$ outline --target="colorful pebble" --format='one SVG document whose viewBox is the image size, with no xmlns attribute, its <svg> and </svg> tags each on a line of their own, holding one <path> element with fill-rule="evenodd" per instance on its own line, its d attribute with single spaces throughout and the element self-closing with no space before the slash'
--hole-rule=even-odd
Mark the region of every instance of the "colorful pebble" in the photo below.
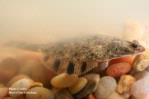
<svg viewBox="0 0 149 99">
<path fill-rule="evenodd" d="M 34 85 L 34 81 L 28 78 L 24 78 L 22 79 L 21 79 L 13 83 L 10 87 L 12 89 L 18 89 L 16 90 L 11 90 L 11 93 L 8 94 L 12 97 L 17 97 L 24 94 L 23 92 L 25 92 Z M 25 89 L 23 90 L 20 89 Z M 23 93 L 20 93 L 21 92 Z"/>
<path fill-rule="evenodd" d="M 8 96 L 9 89 L 6 87 L 0 87 L 0 99 L 2 99 L 7 96 Z"/>
<path fill-rule="evenodd" d="M 92 94 L 91 93 L 88 97 L 88 99 L 96 99 L 94 95 Z"/>
<path fill-rule="evenodd" d="M 49 80 L 51 80 L 55 75 L 55 73 L 51 71 L 51 72 L 45 68 L 43 63 L 40 62 L 42 61 L 36 61 L 38 60 L 35 61 L 31 60 L 25 63 L 24 64 L 20 70 L 20 72 L 18 73 L 23 74 L 29 76 L 30 78 L 37 82 L 40 82 L 44 84 L 44 86 L 48 87 L 50 84 L 49 85 Z"/>
<path fill-rule="evenodd" d="M 134 58 L 133 69 L 136 71 L 142 71 L 146 69 L 149 65 L 149 60 L 145 55 L 141 54 L 141 55 L 136 56 L 135 60 Z"/>
<path fill-rule="evenodd" d="M 143 78 L 144 78 L 147 72 L 144 70 L 145 71 L 136 72 L 131 75 L 133 76 L 137 79 L 135 80 L 139 80 Z"/>
<path fill-rule="evenodd" d="M 55 87 L 56 88 L 67 88 L 72 86 L 77 83 L 78 79 L 79 79 L 77 75 L 74 74 L 70 75 L 66 73 L 62 73 L 62 74 L 55 76 L 51 81 L 51 85 Z"/>
<path fill-rule="evenodd" d="M 86 78 L 82 77 L 80 78 L 79 79 L 76 84 L 70 87 L 69 86 L 69 90 L 72 94 L 76 94 L 77 93 L 85 87 L 87 83 L 88 82 Z"/>
<path fill-rule="evenodd" d="M 82 89 L 84 90 L 82 90 L 74 96 L 78 99 L 86 98 L 85 97 L 94 92 L 94 91 L 96 87 L 96 82 L 92 81 L 88 81 L 87 85 Z"/>
<path fill-rule="evenodd" d="M 147 73 L 145 77 L 135 82 L 132 86 L 131 91 L 130 91 L 133 96 L 138 99 L 149 99 L 145 97 L 147 97 L 148 94 L 149 96 L 149 73 Z"/>
<path fill-rule="evenodd" d="M 23 75 L 21 74 L 16 76 L 15 76 L 11 79 L 10 80 L 7 84 L 7 86 L 10 86 L 15 82 L 21 79 L 27 78 L 30 79 L 27 75 Z"/>
<path fill-rule="evenodd" d="M 0 81 L 4 83 L 5 83 L 11 79 L 12 77 L 16 75 L 19 69 L 19 65 L 20 66 L 16 59 L 12 58 L 8 58 L 4 59 L 2 62 L 1 60 L 0 67 Z"/>
<path fill-rule="evenodd" d="M 131 69 L 131 65 L 130 64 L 125 62 L 120 62 L 122 63 L 117 63 L 112 65 L 108 67 L 107 72 L 106 70 L 107 75 L 115 77 L 120 77 L 120 76 L 125 74 L 129 72 Z"/>
<path fill-rule="evenodd" d="M 136 80 L 133 76 L 129 75 L 122 75 L 120 78 L 119 82 L 118 83 L 117 90 L 120 94 L 124 93 L 129 92 L 131 87 L 135 82 Z"/>
<path fill-rule="evenodd" d="M 94 85 L 96 85 L 94 90 L 93 90 L 94 92 L 97 88 L 98 84 L 100 80 L 100 76 L 101 75 L 97 74 L 92 73 L 94 74 L 90 74 L 83 76 L 89 81 L 93 81 L 97 84 Z"/>
<path fill-rule="evenodd" d="M 82 90 L 78 93 L 76 94 L 76 98 L 79 99 L 81 99 L 94 92 L 96 91 L 94 90 L 96 90 L 100 80 L 100 76 L 97 74 L 89 74 L 84 76 L 88 81 L 87 85 L 82 89 L 84 90 Z"/>
<path fill-rule="evenodd" d="M 65 89 L 63 90 L 58 91 L 55 95 L 55 99 L 74 99 L 72 95 L 70 94 L 68 90 Z"/>
<path fill-rule="evenodd" d="M 105 99 L 126 99 L 124 97 L 116 92 L 114 92 L 107 98 Z"/>
</svg>

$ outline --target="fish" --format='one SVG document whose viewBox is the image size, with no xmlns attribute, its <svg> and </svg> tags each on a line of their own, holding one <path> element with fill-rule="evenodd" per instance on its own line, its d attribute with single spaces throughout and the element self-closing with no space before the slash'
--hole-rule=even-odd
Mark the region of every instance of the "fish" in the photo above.
<svg viewBox="0 0 149 99">
<path fill-rule="evenodd" d="M 57 73 L 61 73 L 65 72 L 69 74 L 72 74 L 83 75 L 97 67 L 103 65 L 108 65 L 108 64 L 110 60 L 118 58 L 132 55 L 136 55 L 140 54 L 145 51 L 145 48 L 141 45 L 140 45 L 138 41 L 135 40 L 131 42 L 110 36 L 104 35 L 92 35 L 88 36 L 80 37 L 69 40 L 62 41 L 50 46 L 43 50 L 44 54 L 45 52 L 45 56 L 44 60 L 47 64 L 48 69 L 49 68 L 53 68 Z"/>
<path fill-rule="evenodd" d="M 19 46 L 25 45 L 22 48 L 33 50 L 39 50 L 43 52 L 44 54 L 44 58 L 43 60 L 47 69 L 53 69 L 57 74 L 62 73 L 67 72 L 65 73 L 72 74 L 83 75 L 89 72 L 95 68 L 102 65 L 106 65 L 107 67 L 110 60 L 122 57 L 133 55 L 137 55 L 142 53 L 146 50 L 145 49 L 137 40 L 131 41 L 127 41 L 120 38 L 112 37 L 114 36 L 100 35 L 85 35 L 87 36 L 73 38 L 69 39 L 66 39 L 62 41 L 51 44 L 35 45 L 31 44 L 27 44 L 23 43 L 24 44 L 19 44 Z"/>
</svg>

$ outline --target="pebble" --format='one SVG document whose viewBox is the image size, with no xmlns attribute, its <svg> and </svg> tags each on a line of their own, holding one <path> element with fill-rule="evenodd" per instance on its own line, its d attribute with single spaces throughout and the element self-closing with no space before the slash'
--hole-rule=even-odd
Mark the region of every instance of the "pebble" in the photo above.
<svg viewBox="0 0 149 99">
<path fill-rule="evenodd" d="M 34 87 L 30 89 L 29 88 L 28 92 L 33 92 L 37 94 L 26 94 L 26 99 L 55 99 L 54 96 L 53 92 L 50 90 L 46 88 L 42 87 Z"/>
<path fill-rule="evenodd" d="M 77 99 L 81 99 L 92 93 L 95 88 L 95 82 L 89 81 L 85 87 L 85 88 L 75 95 L 75 96 Z"/>
<path fill-rule="evenodd" d="M 145 70 L 148 66 L 149 68 L 149 60 L 145 55 L 141 54 L 142 55 L 137 55 L 134 61 L 133 65 L 133 69 L 136 71 L 141 71 Z"/>
<path fill-rule="evenodd" d="M 21 69 L 19 73 L 22 74 L 29 76 L 30 78 L 37 82 L 40 82 L 44 84 L 44 86 L 49 87 L 50 86 L 49 81 L 50 80 L 55 76 L 54 72 L 51 71 L 51 72 L 45 68 L 44 64 L 40 61 L 30 60 L 31 61 L 27 61 L 26 64 L 25 62 Z"/>
<path fill-rule="evenodd" d="M 79 79 L 76 84 L 70 87 L 69 90 L 72 94 L 76 94 L 77 93 L 85 87 L 87 83 L 88 82 L 86 78 L 83 77 L 79 78 Z"/>
<path fill-rule="evenodd" d="M 139 99 L 141 98 L 136 98 L 132 96 L 131 95 L 130 99 Z"/>
<path fill-rule="evenodd" d="M 87 96 L 92 93 L 95 92 L 96 89 L 97 89 L 98 82 L 97 82 L 98 80 L 95 79 L 92 79 L 92 80 L 88 80 L 88 82 L 87 85 L 78 93 L 75 96 L 77 99 L 81 99 Z M 99 76 L 98 76 L 99 77 Z M 99 79 L 99 78 L 98 79 Z"/>
<path fill-rule="evenodd" d="M 7 84 L 7 86 L 10 86 L 15 82 L 21 79 L 28 78 L 30 78 L 26 75 L 24 75 L 20 74 L 20 75 L 15 76 L 11 79 L 10 80 Z"/>
<path fill-rule="evenodd" d="M 83 76 L 89 81 L 94 81 L 96 86 L 95 85 L 95 89 L 93 90 L 94 92 L 97 88 L 98 84 L 100 80 L 100 75 L 98 74 L 96 74 L 92 73 L 94 74 L 90 74 Z"/>
<path fill-rule="evenodd" d="M 132 75 L 137 79 L 135 80 L 139 80 L 145 77 L 146 73 L 145 69 L 144 71 L 136 72 L 133 74 Z"/>
<path fill-rule="evenodd" d="M 43 84 L 40 82 L 34 82 L 32 86 L 31 87 L 31 88 L 36 87 L 43 87 Z"/>
<path fill-rule="evenodd" d="M 143 40 L 139 41 L 139 42 L 143 47 L 144 45 L 145 50 L 146 49 L 144 53 L 143 53 L 148 59 L 149 57 L 149 47 L 147 42 Z"/>
<path fill-rule="evenodd" d="M 126 99 L 124 97 L 116 92 L 114 92 L 107 98 L 105 99 Z"/>
<path fill-rule="evenodd" d="M 2 99 L 8 95 L 9 89 L 6 87 L 1 87 L 0 90 L 0 99 Z"/>
<path fill-rule="evenodd" d="M 51 85 L 55 87 L 56 88 L 67 88 L 72 86 L 77 83 L 78 79 L 79 79 L 77 75 L 74 74 L 70 75 L 66 73 L 61 73 L 63 74 L 60 74 L 54 77 L 51 81 Z"/>
<path fill-rule="evenodd" d="M 94 95 L 92 94 L 90 94 L 87 99 L 96 99 Z"/>
<path fill-rule="evenodd" d="M 24 79 L 30 79 L 29 83 L 30 82 L 31 85 L 32 83 L 31 87 L 39 86 L 43 86 L 43 84 L 39 82 L 33 82 L 28 76 L 24 75 L 20 75 L 22 74 L 18 75 L 12 78 L 7 84 L 7 86 L 12 87 L 12 85 L 16 83 L 18 81 Z"/>
<path fill-rule="evenodd" d="M 104 77 L 103 76 L 99 82 L 99 84 L 97 90 L 95 92 L 95 97 L 98 99 L 106 99 L 109 95 L 110 97 L 110 93 L 111 95 L 116 89 L 117 85 L 116 81 L 113 77 L 107 76 Z"/>
<path fill-rule="evenodd" d="M 107 72 L 106 70 L 107 75 L 115 77 L 120 77 L 120 76 L 125 74 L 129 72 L 131 69 L 131 65 L 130 64 L 125 62 L 123 62 L 119 63 L 113 64 L 108 67 Z"/>
<path fill-rule="evenodd" d="M 23 78 L 23 79 L 21 79 L 13 83 L 10 87 L 10 88 L 12 88 L 12 89 L 21 89 L 22 88 L 25 89 L 26 92 L 30 88 L 34 85 L 34 81 L 28 78 Z M 23 94 L 19 92 L 21 92 L 23 91 L 24 92 L 24 90 L 21 91 L 21 90 L 13 90 L 12 93 L 9 93 L 10 96 L 12 96 L 12 97 L 17 97 Z M 19 94 L 12 94 L 15 93 L 15 92 Z M 20 94 L 19 93 L 20 93 Z"/>
<path fill-rule="evenodd" d="M 120 78 L 119 83 L 118 81 L 117 92 L 119 92 L 121 94 L 125 93 L 130 91 L 131 86 L 135 83 L 136 80 L 133 76 L 129 75 L 122 75 Z"/>
<path fill-rule="evenodd" d="M 20 66 L 16 59 L 14 58 L 8 58 L 4 59 L 2 62 L 1 60 L 0 67 L 0 76 L 1 74 L 0 81 L 1 81 L 5 83 L 14 76 L 16 75 L 19 69 L 19 65 Z"/>
<path fill-rule="evenodd" d="M 94 92 L 96 91 L 94 90 L 96 90 L 100 80 L 100 78 L 99 74 L 89 74 L 84 76 L 88 81 L 87 85 L 78 93 L 75 95 L 77 99 L 81 99 Z"/>
<path fill-rule="evenodd" d="M 130 99 L 131 97 L 130 91 L 122 94 L 125 99 Z"/>
<path fill-rule="evenodd" d="M 148 94 L 149 96 L 149 73 L 147 73 L 145 77 L 135 82 L 132 86 L 131 91 L 130 91 L 133 96 L 138 99 L 149 99 L 145 97 L 147 97 Z"/>
<path fill-rule="evenodd" d="M 70 94 L 68 90 L 65 89 L 63 90 L 58 91 L 55 95 L 55 99 L 74 99 L 72 95 Z"/>
</svg>

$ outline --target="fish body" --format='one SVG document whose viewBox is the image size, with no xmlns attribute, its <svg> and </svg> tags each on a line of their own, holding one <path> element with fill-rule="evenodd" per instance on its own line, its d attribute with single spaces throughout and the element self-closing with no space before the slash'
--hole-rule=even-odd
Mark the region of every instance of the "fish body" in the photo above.
<svg viewBox="0 0 149 99">
<path fill-rule="evenodd" d="M 142 46 L 136 41 L 131 42 L 129 41 L 122 40 L 118 38 L 102 35 L 95 35 L 93 36 L 89 36 L 77 38 L 60 42 L 50 46 L 46 46 L 45 50 L 44 48 L 43 50 L 45 54 L 45 60 L 48 64 L 47 63 L 48 67 L 52 68 L 59 73 L 66 72 L 71 74 L 74 73 L 80 75 L 84 74 L 90 71 L 94 68 L 104 63 L 104 64 L 108 65 L 107 63 L 112 59 L 113 59 L 130 55 L 133 55 L 141 53 L 145 50 L 143 46 Z"/>
</svg>

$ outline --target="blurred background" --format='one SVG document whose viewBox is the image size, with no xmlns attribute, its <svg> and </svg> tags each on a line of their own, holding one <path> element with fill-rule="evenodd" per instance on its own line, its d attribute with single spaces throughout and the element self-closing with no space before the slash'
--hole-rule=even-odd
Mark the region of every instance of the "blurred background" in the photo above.
<svg viewBox="0 0 149 99">
<path fill-rule="evenodd" d="M 43 43 L 48 41 L 52 41 L 59 40 L 65 38 L 92 33 L 102 33 L 111 34 L 116 36 L 123 37 L 124 30 L 126 24 L 128 25 L 136 31 L 142 32 L 144 36 L 143 38 L 146 40 L 149 38 L 149 33 L 147 33 L 147 10 L 147 4 L 148 5 L 146 0 L 0 0 L 0 36 L 1 42 L 12 40 L 17 40 L 30 42 Z"/>
</svg>

